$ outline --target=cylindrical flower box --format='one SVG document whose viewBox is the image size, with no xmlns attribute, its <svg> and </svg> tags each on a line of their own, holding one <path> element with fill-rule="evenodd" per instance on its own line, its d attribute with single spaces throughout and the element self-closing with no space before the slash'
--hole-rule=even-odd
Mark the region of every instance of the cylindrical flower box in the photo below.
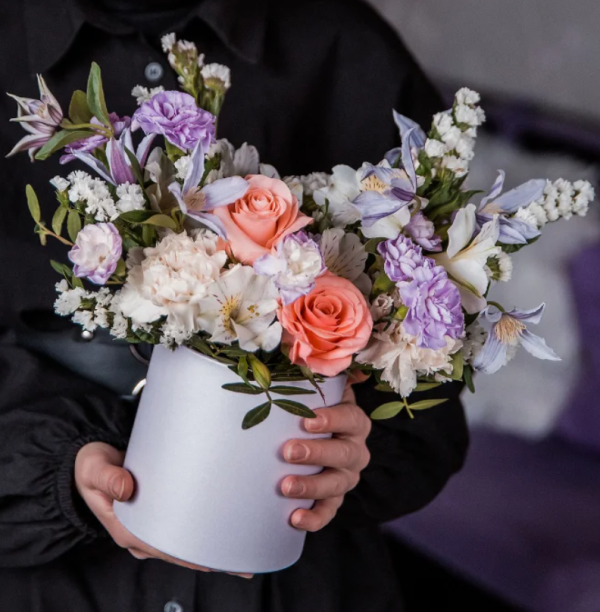
<svg viewBox="0 0 600 612">
<path fill-rule="evenodd" d="M 251 573 L 273 572 L 290 566 L 301 556 L 306 533 L 291 526 L 290 517 L 295 508 L 311 508 L 313 501 L 288 499 L 280 491 L 281 479 L 290 474 L 315 475 L 317 467 L 289 465 L 282 457 L 282 447 L 289 438 L 318 438 L 302 428 L 302 419 L 274 406 L 266 420 L 251 429 L 242 430 L 244 414 L 266 400 L 265 396 L 241 394 L 222 389 L 224 383 L 240 383 L 240 378 L 226 366 L 186 348 L 180 348 L 173 352 L 157 345 L 152 356 L 146 385 L 140 403 L 124 464 L 135 479 L 135 493 L 131 501 L 114 504 L 116 516 L 131 533 L 149 545 L 181 560 L 223 571 Z M 326 402 L 317 394 L 294 396 L 296 400 L 313 409 L 341 402 L 346 382 L 345 375 L 326 380 L 321 386 Z M 309 382 L 286 382 L 281 384 L 313 389 Z"/>
</svg>

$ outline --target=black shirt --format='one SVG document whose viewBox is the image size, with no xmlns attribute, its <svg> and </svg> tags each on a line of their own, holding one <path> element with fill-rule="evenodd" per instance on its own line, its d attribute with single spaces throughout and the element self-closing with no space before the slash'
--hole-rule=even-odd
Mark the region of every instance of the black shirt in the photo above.
<svg viewBox="0 0 600 612">
<path fill-rule="evenodd" d="M 373 460 L 329 527 L 308 536 L 303 558 L 288 570 L 247 580 L 220 574 L 198 573 L 156 561 L 138 561 L 116 546 L 82 506 L 73 490 L 73 464 L 77 452 L 87 441 L 105 441 L 124 449 L 135 412 L 134 406 L 118 398 L 144 371 L 125 347 L 98 336 L 87 344 L 70 322 L 49 315 L 56 279 L 47 259 L 65 259 L 65 249 L 56 243 L 41 249 L 24 200 L 24 185 L 31 182 L 39 193 L 46 220 L 53 211 L 48 180 L 79 166 L 59 167 L 57 159 L 32 165 L 25 154 L 0 162 L 0 525 L 0 610 L 17 612 L 160 612 L 172 601 L 186 611 L 217 612 L 385 612 L 401 608 L 394 577 L 377 525 L 419 509 L 434 497 L 463 462 L 467 446 L 467 432 L 456 388 L 443 388 L 438 395 L 453 394 L 453 401 L 409 419 L 404 416 L 375 424 L 368 442 Z M 176 2 L 166 25 L 197 44 L 208 60 L 231 66 L 233 82 L 219 124 L 220 134 L 239 146 L 245 141 L 257 146 L 264 161 L 275 165 L 284 174 L 327 171 L 340 162 L 356 167 L 366 160 L 377 162 L 399 139 L 391 117 L 392 107 L 426 125 L 439 107 L 437 95 L 393 32 L 367 7 L 351 0 L 204 0 L 190 9 Z M 128 93 L 138 84 L 176 89 L 176 81 L 160 49 L 158 33 L 119 15 L 119 8 L 65 0 L 24 0 L 0 4 L 0 90 L 36 98 L 35 73 L 43 72 L 52 91 L 66 108 L 71 91 L 84 88 L 91 60 L 101 64 L 109 110 L 131 115 L 135 103 Z M 7 120 L 15 114 L 14 101 L 0 95 L 0 151 L 8 152 L 23 133 Z M 367 412 L 389 398 L 366 384 L 357 387 L 358 402 Z M 161 65 L 164 75 L 156 82 L 145 79 L 160 72 L 146 70 L 151 62 Z"/>
</svg>

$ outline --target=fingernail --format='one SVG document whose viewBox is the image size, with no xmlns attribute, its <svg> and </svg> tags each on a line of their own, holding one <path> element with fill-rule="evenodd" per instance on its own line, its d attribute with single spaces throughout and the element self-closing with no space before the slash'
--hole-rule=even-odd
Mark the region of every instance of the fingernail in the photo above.
<svg viewBox="0 0 600 612">
<path fill-rule="evenodd" d="M 121 477 L 121 481 L 120 486 L 116 483 L 113 485 L 112 490 L 114 498 L 118 501 L 122 499 L 123 497 L 125 486 L 125 479 Z"/>
<path fill-rule="evenodd" d="M 292 480 L 287 486 L 286 489 L 286 495 L 291 496 L 295 496 L 299 495 L 303 493 L 305 489 L 304 485 L 301 482 Z"/>
<path fill-rule="evenodd" d="M 317 416 L 317 417 L 305 420 L 305 426 L 307 430 L 314 431 L 319 431 L 323 426 L 323 419 L 321 416 Z"/>
<path fill-rule="evenodd" d="M 287 461 L 300 461 L 304 459 L 308 456 L 308 450 L 306 446 L 301 444 L 294 444 L 287 449 Z"/>
<path fill-rule="evenodd" d="M 292 524 L 296 527 L 301 528 L 304 524 L 304 516 L 305 515 L 296 513 L 292 517 Z"/>
</svg>

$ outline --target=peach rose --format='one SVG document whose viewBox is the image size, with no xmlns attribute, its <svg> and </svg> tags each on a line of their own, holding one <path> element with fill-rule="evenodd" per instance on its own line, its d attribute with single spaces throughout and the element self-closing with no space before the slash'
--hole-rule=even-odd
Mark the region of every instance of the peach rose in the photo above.
<svg viewBox="0 0 600 612">
<path fill-rule="evenodd" d="M 250 175 L 245 178 L 251 184 L 246 194 L 231 205 L 216 208 L 212 213 L 219 217 L 226 229 L 228 245 L 236 259 L 245 264 L 252 264 L 257 258 L 270 252 L 286 236 L 299 230 L 312 222 L 311 218 L 301 213 L 297 199 L 283 181 L 260 175 Z"/>
<path fill-rule="evenodd" d="M 312 372 L 330 377 L 335 376 L 351 365 L 353 355 L 365 347 L 371 335 L 373 323 L 368 304 L 362 294 L 350 281 L 328 273 L 317 278 L 315 288 L 307 295 L 301 297 L 291 304 L 279 308 L 278 317 L 284 329 L 282 342 L 290 347 L 290 360 L 295 364 L 309 367 Z"/>
</svg>

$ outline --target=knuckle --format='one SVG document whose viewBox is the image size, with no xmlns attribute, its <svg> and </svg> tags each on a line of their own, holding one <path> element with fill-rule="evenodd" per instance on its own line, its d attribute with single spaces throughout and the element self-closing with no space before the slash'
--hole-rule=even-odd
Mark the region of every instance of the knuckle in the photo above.
<svg viewBox="0 0 600 612">
<path fill-rule="evenodd" d="M 362 451 L 361 456 L 360 469 L 361 471 L 365 469 L 369 464 L 371 460 L 371 454 L 368 448 L 365 446 Z"/>
<path fill-rule="evenodd" d="M 348 487 L 348 477 L 341 472 L 337 472 L 332 478 L 332 498 L 343 494 L 347 491 Z"/>
<path fill-rule="evenodd" d="M 353 490 L 359 484 L 360 480 L 360 474 L 355 472 L 352 472 L 349 477 L 349 481 L 350 485 L 348 491 Z"/>
</svg>

